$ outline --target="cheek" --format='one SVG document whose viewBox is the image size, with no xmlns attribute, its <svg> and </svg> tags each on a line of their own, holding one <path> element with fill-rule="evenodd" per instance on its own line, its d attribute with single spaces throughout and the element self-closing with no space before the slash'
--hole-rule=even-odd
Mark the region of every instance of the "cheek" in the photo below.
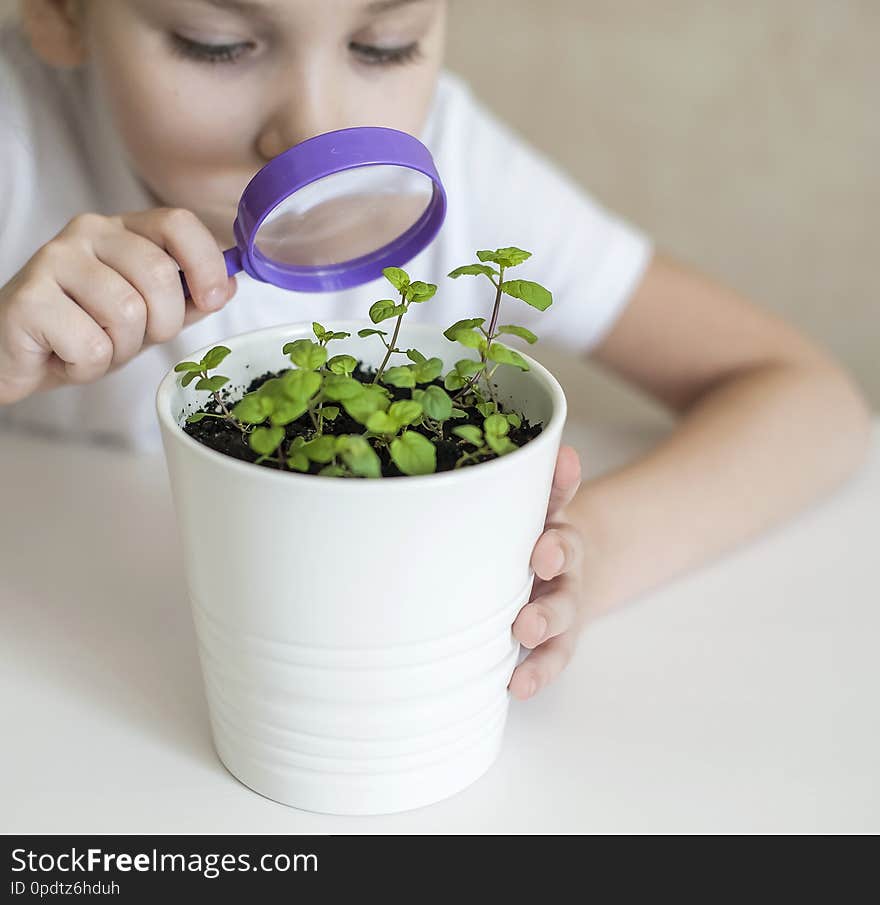
<svg viewBox="0 0 880 905">
<path fill-rule="evenodd" d="M 209 71 L 199 72 L 196 66 L 146 47 L 135 53 L 129 44 L 124 54 L 107 42 L 101 46 L 108 49 L 93 56 L 97 85 L 136 173 L 164 205 L 186 207 L 198 211 L 216 207 L 223 210 L 222 222 L 227 220 L 226 207 L 235 204 L 254 162 L 255 107 L 241 85 Z"/>
</svg>

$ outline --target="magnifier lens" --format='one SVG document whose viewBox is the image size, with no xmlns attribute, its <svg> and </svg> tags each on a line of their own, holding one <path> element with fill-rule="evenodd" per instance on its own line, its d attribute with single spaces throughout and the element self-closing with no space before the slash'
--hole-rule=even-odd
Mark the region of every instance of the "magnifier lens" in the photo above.
<svg viewBox="0 0 880 905">
<path fill-rule="evenodd" d="M 253 244 L 261 256 L 282 267 L 315 268 L 335 266 L 372 254 L 394 242 L 419 221 L 431 203 L 434 185 L 430 177 L 410 168 L 390 165 L 371 165 L 341 171 L 309 183 L 280 202 L 261 223 Z"/>
</svg>

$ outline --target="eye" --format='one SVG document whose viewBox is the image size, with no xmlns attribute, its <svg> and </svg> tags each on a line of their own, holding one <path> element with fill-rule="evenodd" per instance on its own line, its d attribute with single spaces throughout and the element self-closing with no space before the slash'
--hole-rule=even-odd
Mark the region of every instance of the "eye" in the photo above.
<svg viewBox="0 0 880 905">
<path fill-rule="evenodd" d="M 256 47 L 252 42 L 240 42 L 228 44 L 207 44 L 194 41 L 175 33 L 171 35 L 173 51 L 183 57 L 201 62 L 214 63 L 233 63 Z"/>
<path fill-rule="evenodd" d="M 356 42 L 349 43 L 349 49 L 369 65 L 393 65 L 410 63 L 420 59 L 421 51 L 418 41 L 402 47 L 388 48 L 363 44 Z"/>
</svg>

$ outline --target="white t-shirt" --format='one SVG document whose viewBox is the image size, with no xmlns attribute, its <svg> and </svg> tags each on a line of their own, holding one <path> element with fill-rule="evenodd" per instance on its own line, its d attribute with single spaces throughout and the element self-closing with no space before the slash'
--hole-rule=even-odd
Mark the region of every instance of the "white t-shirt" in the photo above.
<svg viewBox="0 0 880 905">
<path fill-rule="evenodd" d="M 422 140 L 431 151 L 448 195 L 448 218 L 435 242 L 405 266 L 414 278 L 441 284 L 441 293 L 430 303 L 413 307 L 407 318 L 448 325 L 460 318 L 488 314 L 487 283 L 478 278 L 445 279 L 451 269 L 475 261 L 475 250 L 515 245 L 532 251 L 535 257 L 510 275 L 538 281 L 554 291 L 554 304 L 544 313 L 511 299 L 505 318 L 530 328 L 541 337 L 586 352 L 610 329 L 641 277 L 651 254 L 651 244 L 641 232 L 611 215 L 483 108 L 458 78 L 446 72 L 440 78 Z M 17 28 L 0 29 L 0 285 L 4 285 L 38 249 L 80 212 L 115 214 L 152 207 L 149 197 L 134 175 L 106 114 L 93 100 L 88 70 L 61 71 L 40 63 Z M 184 329 L 173 341 L 145 350 L 125 366 L 90 385 L 61 387 L 0 408 L 0 429 L 24 427 L 140 449 L 159 449 L 160 437 L 154 407 L 155 389 L 167 370 L 197 349 L 246 331 L 279 324 L 318 320 L 330 328 L 336 320 L 365 316 L 371 302 L 388 295 L 383 280 L 332 295 L 287 292 L 239 274 L 237 294 L 224 310 Z"/>
</svg>

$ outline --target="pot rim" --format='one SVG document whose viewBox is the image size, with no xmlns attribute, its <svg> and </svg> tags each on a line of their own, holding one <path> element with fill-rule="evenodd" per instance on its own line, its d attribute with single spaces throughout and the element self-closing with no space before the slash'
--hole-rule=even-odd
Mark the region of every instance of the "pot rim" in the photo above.
<svg viewBox="0 0 880 905">
<path fill-rule="evenodd" d="M 567 413 L 567 402 L 561 386 L 551 372 L 528 354 L 519 352 L 530 366 L 528 374 L 538 380 L 550 393 L 552 404 L 551 416 L 543 423 L 542 432 L 524 446 L 504 456 L 463 469 L 445 471 L 427 475 L 403 476 L 392 480 L 392 486 L 399 480 L 411 488 L 426 481 L 436 484 L 440 482 L 480 480 L 479 475 L 489 478 L 486 469 L 494 469 L 493 474 L 500 477 L 504 469 L 517 468 L 525 464 L 523 457 L 538 454 L 545 444 L 555 442 L 553 436 L 560 435 Z M 241 472 L 243 477 L 250 475 L 252 480 L 283 482 L 283 486 L 292 487 L 291 482 L 307 481 L 311 487 L 319 476 L 260 467 L 216 451 L 194 439 L 185 432 L 171 413 L 171 396 L 180 375 L 171 367 L 158 386 L 155 401 L 158 417 L 167 437 L 171 437 L 195 454 L 204 458 L 205 464 Z M 184 360 L 199 360 L 214 346 L 227 345 L 235 355 L 234 344 L 245 339 L 257 339 L 282 333 L 288 335 L 295 330 L 311 329 L 311 321 L 303 321 L 247 331 L 214 342 L 190 353 Z M 340 481 L 336 483 L 361 489 L 347 492 L 388 492 L 389 482 L 385 480 L 356 480 Z M 333 328 L 353 332 L 372 323 L 363 318 L 334 322 Z M 443 326 L 421 322 L 404 327 L 409 332 L 443 332 Z"/>
</svg>

